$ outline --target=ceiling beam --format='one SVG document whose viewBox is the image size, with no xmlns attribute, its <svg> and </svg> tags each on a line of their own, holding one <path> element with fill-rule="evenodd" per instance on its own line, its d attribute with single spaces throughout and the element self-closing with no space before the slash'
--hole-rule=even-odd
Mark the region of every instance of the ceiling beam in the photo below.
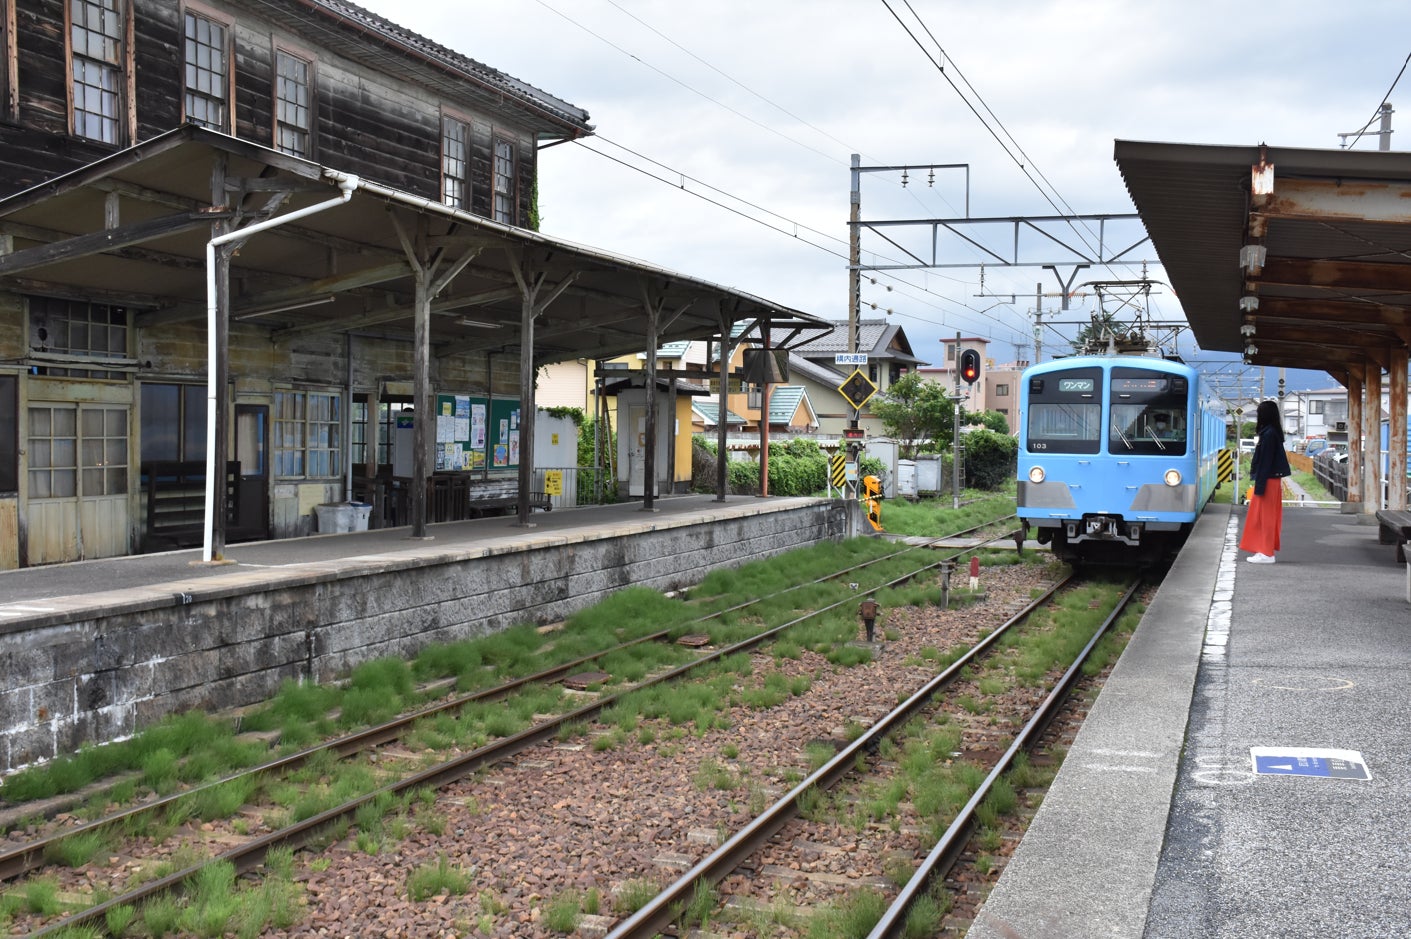
<svg viewBox="0 0 1411 939">
<path fill-rule="evenodd" d="M 1275 178 L 1273 191 L 1266 194 L 1255 193 L 1251 198 L 1251 222 L 1260 218 L 1312 221 L 1332 220 L 1400 224 L 1411 222 L 1411 183 L 1360 179 Z"/>
<path fill-rule="evenodd" d="M 1260 274 L 1249 279 L 1256 284 L 1302 287 L 1317 287 L 1389 291 L 1411 293 L 1411 264 L 1297 259 L 1282 257 L 1269 257 Z"/>
</svg>

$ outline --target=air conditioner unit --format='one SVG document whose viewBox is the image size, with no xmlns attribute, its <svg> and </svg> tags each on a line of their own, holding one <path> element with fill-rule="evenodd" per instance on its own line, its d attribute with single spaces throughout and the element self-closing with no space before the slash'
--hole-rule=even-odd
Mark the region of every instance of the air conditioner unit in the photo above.
<svg viewBox="0 0 1411 939">
<path fill-rule="evenodd" d="M 1347 430 L 1347 421 L 1344 420 L 1334 421 L 1334 431 L 1345 433 Z"/>
</svg>

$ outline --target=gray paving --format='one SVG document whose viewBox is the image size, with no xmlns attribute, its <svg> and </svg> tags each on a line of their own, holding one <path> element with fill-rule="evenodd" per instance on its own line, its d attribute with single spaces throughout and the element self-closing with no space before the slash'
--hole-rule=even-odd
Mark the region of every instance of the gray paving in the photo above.
<svg viewBox="0 0 1411 939">
<path fill-rule="evenodd" d="M 1407 600 L 1407 574 L 1372 526 L 1330 508 L 1286 509 L 1282 548 L 1274 565 L 1250 565 L 1235 547 L 1244 509 L 1208 508 L 1097 702 L 1032 826 L 969 934 L 970 939 L 1261 937 L 1403 937 L 1411 934 L 1411 604 Z M 1353 751 L 1370 771 L 1370 780 L 1313 777 L 1295 760 L 1275 760 L 1256 774 L 1250 754 L 1255 747 Z"/>
</svg>

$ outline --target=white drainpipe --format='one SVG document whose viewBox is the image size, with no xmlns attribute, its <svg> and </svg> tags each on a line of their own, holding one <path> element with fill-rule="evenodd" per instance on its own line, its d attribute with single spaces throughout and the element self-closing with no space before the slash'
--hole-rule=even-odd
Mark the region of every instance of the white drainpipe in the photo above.
<svg viewBox="0 0 1411 939">
<path fill-rule="evenodd" d="M 213 541 L 215 490 L 218 481 L 224 485 L 225 469 L 215 467 L 216 444 L 215 429 L 218 395 L 222 390 L 216 387 L 217 352 L 214 342 L 218 311 L 216 292 L 215 249 L 219 245 L 247 238 L 255 234 L 340 205 L 346 204 L 361 183 L 356 175 L 328 172 L 335 179 L 341 192 L 340 196 L 212 238 L 206 246 L 206 266 L 208 305 L 207 316 L 208 338 L 207 463 L 203 544 L 203 562 L 210 563 L 213 559 Z"/>
</svg>

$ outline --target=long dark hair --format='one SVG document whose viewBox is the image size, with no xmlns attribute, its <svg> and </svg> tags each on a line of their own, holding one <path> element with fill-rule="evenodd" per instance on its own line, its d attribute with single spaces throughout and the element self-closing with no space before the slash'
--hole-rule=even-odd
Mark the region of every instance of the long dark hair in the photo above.
<svg viewBox="0 0 1411 939">
<path fill-rule="evenodd" d="M 1266 429 L 1272 428 L 1278 442 L 1282 443 L 1284 439 L 1281 417 L 1277 403 L 1273 400 L 1266 400 L 1259 403 L 1256 414 L 1256 433 L 1262 436 Z"/>
</svg>

